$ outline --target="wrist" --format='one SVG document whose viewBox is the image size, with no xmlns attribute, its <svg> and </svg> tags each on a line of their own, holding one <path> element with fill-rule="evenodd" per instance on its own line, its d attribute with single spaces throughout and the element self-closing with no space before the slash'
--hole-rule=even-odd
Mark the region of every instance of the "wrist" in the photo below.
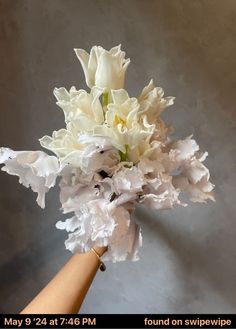
<svg viewBox="0 0 236 329">
<path fill-rule="evenodd" d="M 95 246 L 91 248 L 91 252 L 96 256 L 100 263 L 99 267 L 101 271 L 105 271 L 106 270 L 106 266 L 105 265 L 101 259 L 102 256 L 106 251 L 108 247 L 106 245 L 105 247 L 103 246 L 101 247 Z"/>
<path fill-rule="evenodd" d="M 97 253 L 100 257 L 107 251 L 108 247 L 106 246 L 98 247 L 100 246 L 94 246 L 93 248 Z"/>
</svg>

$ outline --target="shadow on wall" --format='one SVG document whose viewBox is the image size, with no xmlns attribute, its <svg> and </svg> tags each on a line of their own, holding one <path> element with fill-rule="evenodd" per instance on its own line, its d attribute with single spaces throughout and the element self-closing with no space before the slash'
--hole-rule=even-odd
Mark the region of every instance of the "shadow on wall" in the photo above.
<svg viewBox="0 0 236 329">
<path fill-rule="evenodd" d="M 232 291 L 232 285 L 235 281 L 235 265 L 233 261 L 218 262 L 219 258 L 222 254 L 222 243 L 214 244 L 213 249 L 209 242 L 204 243 L 196 234 L 185 234 L 183 239 L 183 232 L 180 224 L 179 229 L 169 221 L 159 218 L 157 212 L 153 217 L 150 213 L 148 217 L 143 207 L 139 207 L 135 215 L 138 220 L 143 226 L 145 223 L 146 237 L 150 234 L 154 234 L 156 239 L 160 239 L 163 243 L 169 247 L 175 256 L 177 262 L 181 269 L 181 276 L 189 278 L 193 275 L 201 281 L 206 283 L 206 286 L 212 287 L 212 290 L 223 296 L 227 295 L 227 301 L 224 302 L 234 306 L 236 302 L 235 294 L 226 294 L 228 291 Z M 143 222 L 142 218 L 147 218 L 147 221 Z M 186 287 L 182 286 L 183 292 L 186 290 Z M 199 290 L 199 292 L 195 291 L 196 294 L 201 293 Z"/>
</svg>

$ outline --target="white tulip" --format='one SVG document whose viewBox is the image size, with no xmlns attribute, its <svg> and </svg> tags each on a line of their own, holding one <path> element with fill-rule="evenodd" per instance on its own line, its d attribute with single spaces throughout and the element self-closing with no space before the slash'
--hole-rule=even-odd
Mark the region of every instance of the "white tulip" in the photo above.
<svg viewBox="0 0 236 329">
<path fill-rule="evenodd" d="M 104 122 L 104 116 L 102 106 L 99 100 L 102 91 L 95 87 L 91 89 L 90 94 L 83 90 L 77 90 L 73 86 L 69 92 L 64 88 L 54 88 L 54 94 L 57 99 L 57 105 L 62 108 L 65 116 L 66 128 L 61 129 L 53 132 L 52 136 L 44 136 L 39 140 L 42 147 L 50 150 L 56 154 L 60 158 L 63 163 L 69 163 L 78 168 L 82 162 L 83 150 L 85 147 L 82 142 L 80 144 L 79 135 L 82 132 L 92 132 L 95 126 L 96 126 Z"/>
<path fill-rule="evenodd" d="M 90 131 L 95 125 L 100 124 L 104 121 L 103 109 L 99 99 L 103 91 L 95 87 L 91 89 L 90 93 L 88 93 L 84 90 L 77 90 L 74 86 L 68 91 L 64 88 L 54 88 L 54 94 L 57 100 L 57 105 L 63 110 L 65 117 L 65 122 L 68 123 L 70 122 L 80 130 L 83 131 Z"/>
<path fill-rule="evenodd" d="M 126 153 L 134 149 L 138 145 L 146 138 L 150 138 L 154 131 L 156 125 L 150 125 L 147 121 L 145 115 L 138 115 L 139 109 L 139 104 L 136 98 L 130 98 L 128 94 L 124 89 L 118 90 L 112 90 L 111 95 L 112 103 L 109 103 L 106 113 L 106 119 L 104 124 L 96 126 L 93 132 L 99 136 L 104 136 L 108 137 L 111 141 L 112 145 L 123 153 Z"/>
<path fill-rule="evenodd" d="M 125 75 L 126 70 L 130 62 L 130 59 L 125 59 L 125 52 L 121 51 L 121 45 L 112 48 L 108 51 L 104 49 L 100 46 L 94 46 L 91 50 L 89 55 L 84 49 L 74 49 L 77 56 L 82 66 L 85 76 L 87 85 L 91 88 L 95 86 L 102 88 L 104 92 L 108 92 L 112 89 L 120 89 L 124 87 Z"/>
<path fill-rule="evenodd" d="M 158 119 L 160 115 L 166 107 L 173 105 L 175 97 L 164 97 L 164 92 L 162 88 L 160 87 L 156 87 L 153 82 L 153 80 L 151 80 L 148 85 L 144 87 L 139 97 L 138 96 L 138 100 L 140 104 L 140 113 L 145 113 L 147 116 L 148 121 L 151 123 L 155 123 Z"/>
</svg>

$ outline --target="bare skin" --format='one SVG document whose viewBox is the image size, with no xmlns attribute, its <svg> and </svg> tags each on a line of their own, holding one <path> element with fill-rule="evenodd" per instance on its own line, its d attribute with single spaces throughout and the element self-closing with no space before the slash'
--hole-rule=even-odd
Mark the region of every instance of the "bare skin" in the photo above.
<svg viewBox="0 0 236 329">
<path fill-rule="evenodd" d="M 78 313 L 83 301 L 99 267 L 100 263 L 98 257 L 91 251 L 83 254 L 75 253 L 56 275 L 43 289 L 21 312 L 21 314 L 74 314 Z M 93 247 L 100 256 L 106 251 L 107 247 Z"/>
</svg>

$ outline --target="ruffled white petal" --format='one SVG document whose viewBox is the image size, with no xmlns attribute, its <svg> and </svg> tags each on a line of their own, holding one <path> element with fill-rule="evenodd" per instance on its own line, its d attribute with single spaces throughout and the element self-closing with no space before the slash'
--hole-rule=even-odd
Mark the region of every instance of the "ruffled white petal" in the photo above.
<svg viewBox="0 0 236 329">
<path fill-rule="evenodd" d="M 181 163 L 183 161 L 191 159 L 192 156 L 199 150 L 199 146 L 198 145 L 194 139 L 192 139 L 192 135 L 191 135 L 186 138 L 187 139 L 177 141 L 173 144 L 169 153 L 170 158 L 177 163 Z"/>
<path fill-rule="evenodd" d="M 145 181 L 143 173 L 136 167 L 133 167 L 129 168 L 123 168 L 125 169 L 119 171 L 113 175 L 113 182 L 115 189 L 116 193 L 119 194 L 127 192 L 133 193 L 137 193 L 142 191 L 142 188 L 145 183 Z"/>
<path fill-rule="evenodd" d="M 60 164 L 57 158 L 53 156 L 50 156 L 45 153 L 41 151 L 13 151 L 7 148 L 0 148 L 0 163 L 6 164 L 1 169 L 12 175 L 15 175 L 19 177 L 19 182 L 26 187 L 31 187 L 32 190 L 38 194 L 37 199 L 36 200 L 40 207 L 45 208 L 45 194 L 49 189 L 55 185 L 57 177 L 61 170 Z"/>
<path fill-rule="evenodd" d="M 114 262 L 121 261 L 128 259 L 135 261 L 138 260 L 138 250 L 141 245 L 141 234 L 138 226 L 135 221 L 130 219 L 129 213 L 124 207 L 119 206 L 111 210 L 108 200 L 103 199 L 92 200 L 87 205 L 81 205 L 75 216 L 66 220 L 65 222 L 60 221 L 55 225 L 60 229 L 64 229 L 68 232 L 72 232 L 69 236 L 65 243 L 67 249 L 73 252 L 85 252 L 91 249 L 91 247 L 95 245 L 100 246 L 108 246 L 108 250 L 104 256 L 103 255 L 104 260 L 110 260 Z"/>
<path fill-rule="evenodd" d="M 174 97 L 165 97 L 164 99 L 164 93 L 163 89 L 159 87 L 155 87 L 155 86 L 152 79 L 147 86 L 143 89 L 138 99 L 140 104 L 140 108 L 139 112 L 141 113 L 145 113 L 147 116 L 149 122 L 152 123 L 156 123 L 160 115 L 166 107 L 170 106 L 174 104 Z"/>
</svg>

